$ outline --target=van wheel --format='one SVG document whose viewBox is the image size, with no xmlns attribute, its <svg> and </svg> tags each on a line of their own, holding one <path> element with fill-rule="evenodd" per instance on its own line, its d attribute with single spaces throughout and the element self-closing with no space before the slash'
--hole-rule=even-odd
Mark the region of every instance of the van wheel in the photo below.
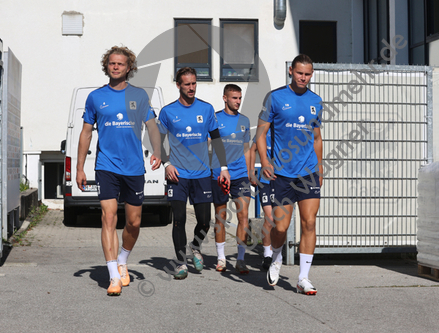
<svg viewBox="0 0 439 333">
<path fill-rule="evenodd" d="M 71 207 L 64 207 L 64 225 L 67 226 L 74 226 L 76 225 L 77 215 L 76 209 Z"/>
<path fill-rule="evenodd" d="M 172 208 L 169 206 L 164 206 L 159 209 L 159 216 L 160 224 L 165 226 L 172 222 L 173 215 Z"/>
</svg>

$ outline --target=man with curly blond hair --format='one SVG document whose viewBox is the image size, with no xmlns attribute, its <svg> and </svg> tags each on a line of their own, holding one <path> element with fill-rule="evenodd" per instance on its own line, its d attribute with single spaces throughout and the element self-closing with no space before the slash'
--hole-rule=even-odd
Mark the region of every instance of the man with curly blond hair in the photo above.
<svg viewBox="0 0 439 333">
<path fill-rule="evenodd" d="M 160 135 L 155 120 L 156 116 L 150 104 L 150 100 L 145 90 L 131 85 L 126 81 L 137 71 L 135 54 L 127 48 L 114 46 L 103 55 L 101 63 L 103 71 L 109 78 L 108 84 L 90 93 L 87 99 L 85 107 L 83 128 L 80 137 L 78 147 L 77 176 L 76 180 L 78 187 L 82 190 L 87 182 L 83 167 L 91 141 L 93 128 L 95 123 L 99 135 L 95 168 L 98 193 L 102 211 L 102 232 L 101 236 L 103 250 L 110 276 L 110 285 L 107 291 L 107 295 L 120 295 L 123 286 L 129 286 L 130 278 L 127 268 L 127 259 L 137 240 L 140 229 L 142 206 L 144 198 L 144 175 L 145 171 L 141 138 L 142 123 L 145 122 L 154 152 L 150 160 L 153 170 L 160 168 Z M 116 231 L 118 202 L 125 202 L 126 224 L 122 234 L 122 248 L 118 256 L 119 243 Z"/>
</svg>

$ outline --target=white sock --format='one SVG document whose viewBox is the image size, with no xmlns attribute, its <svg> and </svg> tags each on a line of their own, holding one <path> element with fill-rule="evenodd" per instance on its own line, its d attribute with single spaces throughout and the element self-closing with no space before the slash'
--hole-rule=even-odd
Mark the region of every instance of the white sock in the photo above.
<svg viewBox="0 0 439 333">
<path fill-rule="evenodd" d="M 283 258 L 282 256 L 282 252 L 283 244 L 281 247 L 277 248 L 272 247 L 272 260 L 273 262 L 277 262 L 282 263 Z"/>
<path fill-rule="evenodd" d="M 113 278 L 119 278 L 120 280 L 120 275 L 118 271 L 117 265 L 117 261 L 115 260 L 111 260 L 113 261 L 108 261 L 106 262 L 110 277 L 110 281 Z"/>
<path fill-rule="evenodd" d="M 271 245 L 267 246 L 263 246 L 264 250 L 264 257 L 272 257 L 273 252 L 271 248 Z"/>
<path fill-rule="evenodd" d="M 242 244 L 238 244 L 238 255 L 237 260 L 244 260 L 245 250 L 246 252 L 246 246 L 240 245 Z"/>
<path fill-rule="evenodd" d="M 129 255 L 130 255 L 131 251 L 129 251 L 121 247 L 121 250 L 119 255 L 117 259 L 117 263 L 120 265 L 124 265 L 127 264 L 127 260 Z"/>
<path fill-rule="evenodd" d="M 308 254 L 304 254 L 301 253 L 299 254 L 300 258 L 300 264 L 299 277 L 299 281 L 300 281 L 304 278 L 308 278 L 308 276 L 311 266 L 313 258 L 313 255 Z"/>
<path fill-rule="evenodd" d="M 225 242 L 219 243 L 215 242 L 217 251 L 218 259 L 225 259 L 223 260 L 227 259 L 225 257 L 224 250 Z"/>
</svg>

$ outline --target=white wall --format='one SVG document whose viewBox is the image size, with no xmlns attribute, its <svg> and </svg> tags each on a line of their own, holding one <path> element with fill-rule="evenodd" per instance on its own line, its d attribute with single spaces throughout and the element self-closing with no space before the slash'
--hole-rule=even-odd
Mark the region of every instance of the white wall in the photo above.
<svg viewBox="0 0 439 333">
<path fill-rule="evenodd" d="M 208 2 L 200 0 L 185 3 L 168 0 L 154 1 L 131 1 L 125 4 L 115 0 L 101 1 L 91 1 L 79 0 L 72 2 L 53 0 L 38 1 L 22 0 L 18 5 L 16 1 L 3 0 L 0 15 L 0 31 L 5 51 L 9 46 L 23 65 L 22 108 L 22 124 L 24 131 L 23 151 L 58 151 L 61 140 L 65 138 L 67 119 L 73 88 L 79 86 L 102 85 L 108 82 L 101 70 L 100 59 L 105 50 L 114 45 L 124 44 L 138 54 L 151 40 L 174 26 L 174 18 L 212 18 L 212 24 L 218 26 L 220 18 L 250 18 L 259 20 L 259 46 L 260 58 L 267 68 L 272 89 L 284 83 L 284 64 L 297 54 L 297 43 L 295 39 L 292 17 L 288 13 L 285 25 L 281 30 L 275 29 L 273 21 L 273 2 L 264 0 L 222 1 L 213 0 Z M 213 52 L 213 83 L 199 83 L 197 96 L 211 102 L 217 110 L 223 107 L 221 96 L 225 83 L 219 83 L 219 55 Z M 165 103 L 171 102 L 179 96 L 173 80 L 173 58 L 162 61 L 157 84 L 163 88 Z M 66 11 L 75 11 L 84 14 L 84 32 L 82 36 L 61 36 L 62 14 Z"/>
</svg>

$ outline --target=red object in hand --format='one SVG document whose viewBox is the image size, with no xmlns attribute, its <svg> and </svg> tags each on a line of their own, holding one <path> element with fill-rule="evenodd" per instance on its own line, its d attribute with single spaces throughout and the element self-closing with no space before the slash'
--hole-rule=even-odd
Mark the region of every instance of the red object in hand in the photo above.
<svg viewBox="0 0 439 333">
<path fill-rule="evenodd" d="M 218 177 L 218 184 L 220 187 L 222 191 L 225 195 L 228 195 L 230 192 L 230 185 L 227 179 L 223 178 L 221 182 L 220 179 L 220 177 Z"/>
</svg>

